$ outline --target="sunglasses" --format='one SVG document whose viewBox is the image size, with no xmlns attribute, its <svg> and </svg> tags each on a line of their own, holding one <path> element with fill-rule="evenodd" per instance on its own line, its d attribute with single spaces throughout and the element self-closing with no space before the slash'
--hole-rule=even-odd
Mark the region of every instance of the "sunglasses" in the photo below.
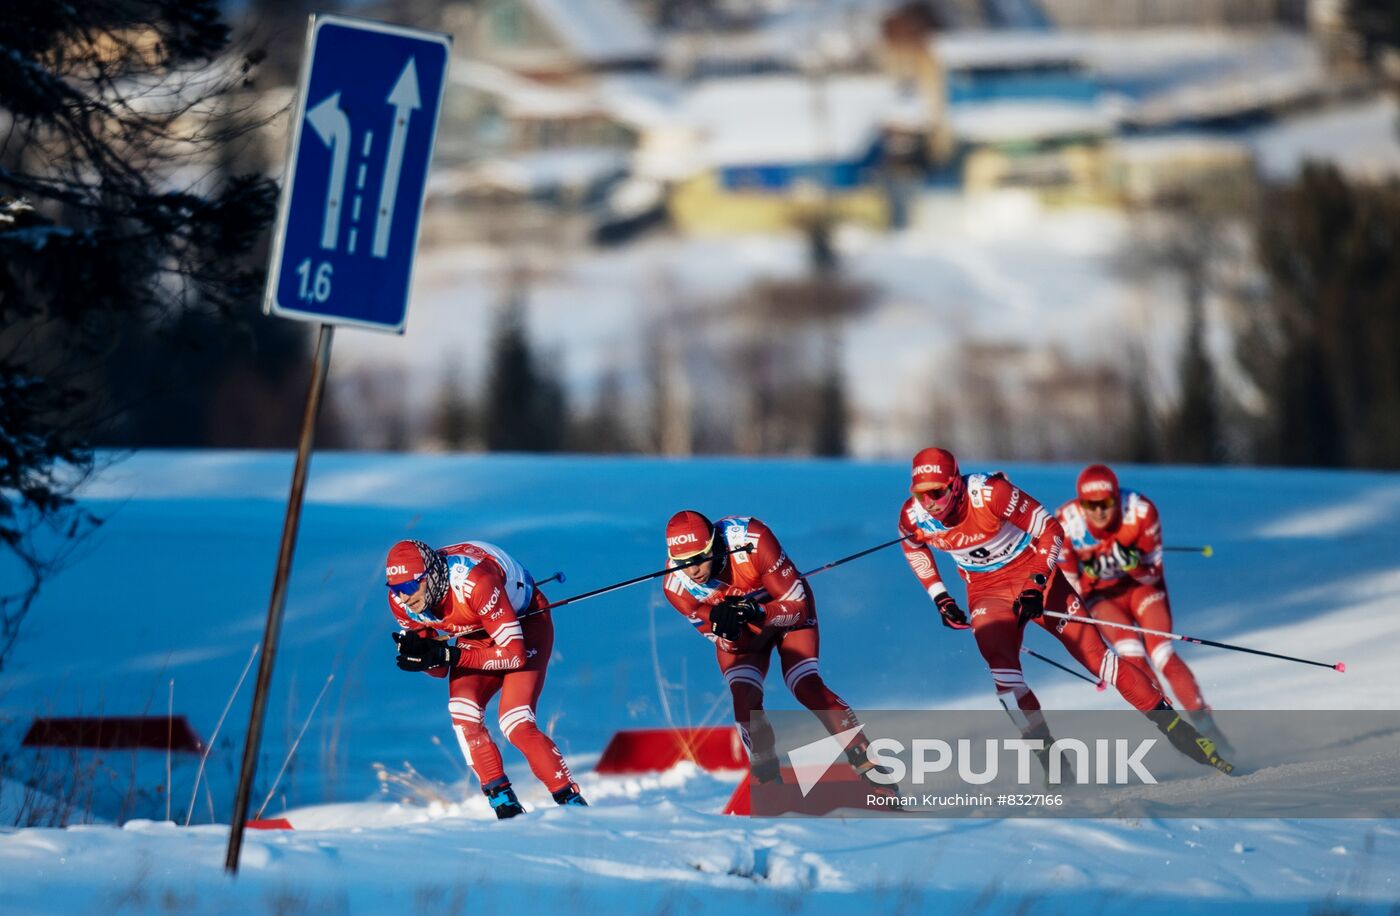
<svg viewBox="0 0 1400 916">
<path fill-rule="evenodd" d="M 943 499 L 945 495 L 949 492 L 950 487 L 945 485 L 940 487 L 932 487 L 920 490 L 916 495 L 921 501 L 930 502 L 937 502 Z"/>
<path fill-rule="evenodd" d="M 1105 500 L 1081 501 L 1081 505 L 1085 510 L 1098 512 L 1105 511 L 1113 508 L 1116 504 L 1114 500 L 1110 498 Z"/>
<path fill-rule="evenodd" d="M 387 583 L 386 584 L 390 591 L 395 593 L 404 597 L 408 597 L 416 593 L 422 583 L 423 575 L 417 577 L 397 584 Z"/>
</svg>

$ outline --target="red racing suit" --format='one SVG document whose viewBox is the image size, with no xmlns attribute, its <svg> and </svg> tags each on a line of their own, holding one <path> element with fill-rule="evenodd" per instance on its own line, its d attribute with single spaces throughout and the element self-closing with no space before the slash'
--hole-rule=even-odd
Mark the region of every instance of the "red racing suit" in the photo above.
<svg viewBox="0 0 1400 916">
<path fill-rule="evenodd" d="M 731 550 L 727 557 L 717 557 L 709 580 L 697 583 L 682 571 L 672 571 L 663 580 L 664 595 L 676 610 L 688 619 L 700 634 L 715 644 L 717 662 L 731 692 L 736 726 L 757 768 L 776 765 L 772 729 L 765 724 L 751 727 L 751 712 L 763 709 L 763 687 L 773 649 L 777 649 L 786 685 L 798 702 L 818 716 L 830 733 L 836 734 L 860 724 L 846 702 L 827 687 L 818 671 L 819 633 L 814 597 L 772 531 L 757 518 L 732 516 L 715 521 L 715 551 Z M 709 611 L 725 597 L 753 596 L 761 600 L 765 618 L 762 625 L 751 624 L 733 642 L 712 633 Z M 862 757 L 867 742 L 861 736 L 849 745 L 851 756 Z"/>
<path fill-rule="evenodd" d="M 1031 577 L 1039 573 L 1049 578 L 1044 590 L 1046 610 L 1073 615 L 1083 612 L 1078 594 L 1056 566 L 1063 540 L 1063 528 L 1036 500 L 1014 486 L 1003 474 L 964 474 L 965 495 L 958 511 L 943 523 L 933 518 L 912 496 L 901 507 L 898 529 L 910 539 L 901 544 L 910 567 L 933 599 L 947 591 L 931 555 L 936 549 L 950 554 L 967 586 L 969 615 L 977 645 L 992 674 L 998 697 L 1008 710 L 1019 709 L 1022 731 L 1035 732 L 1045 729 L 1039 702 L 1024 680 L 1020 660 L 1022 632 L 1012 605 L 1021 591 L 1036 586 Z M 1115 687 L 1137 710 L 1152 710 L 1162 701 L 1161 693 L 1142 671 L 1128 666 L 1119 667 L 1117 657 L 1107 649 L 1094 626 L 1041 617 L 1037 622 L 1063 643 L 1073 657 L 1089 671 Z"/>
<path fill-rule="evenodd" d="M 461 654 L 450 671 L 446 665 L 427 671 L 435 677 L 449 677 L 449 711 L 462 753 L 484 786 L 505 776 L 500 752 L 483 722 L 485 706 L 498 691 L 501 695 L 498 720 L 503 735 L 524 755 L 534 775 L 554 793 L 572 783 L 570 771 L 555 743 L 536 726 L 536 709 L 552 650 L 553 624 L 544 599 L 527 570 L 498 547 L 485 542 L 470 541 L 438 549 L 448 565 L 449 589 L 431 616 L 410 614 L 400 597 L 390 590 L 389 603 L 402 628 L 424 635 L 454 637 L 477 630 L 485 630 L 486 636 L 456 642 Z M 537 611 L 522 620 L 518 615 L 528 608 Z"/>
<path fill-rule="evenodd" d="M 1121 490 L 1119 522 L 1104 532 L 1093 532 L 1078 502 L 1073 500 L 1062 505 L 1056 513 L 1069 541 L 1058 562 L 1061 570 L 1082 595 L 1087 610 L 1094 618 L 1164 631 L 1172 630 L 1172 618 L 1164 574 L 1160 517 L 1156 506 L 1146 497 L 1132 490 Z M 1172 640 L 1164 637 L 1105 627 L 1102 632 L 1122 658 L 1142 660 L 1145 670 L 1147 657 L 1166 679 L 1183 708 L 1194 711 L 1206 707 L 1196 680 L 1186 663 L 1175 654 Z M 1122 569 L 1122 550 L 1115 547 L 1130 548 L 1137 552 L 1135 567 Z"/>
</svg>

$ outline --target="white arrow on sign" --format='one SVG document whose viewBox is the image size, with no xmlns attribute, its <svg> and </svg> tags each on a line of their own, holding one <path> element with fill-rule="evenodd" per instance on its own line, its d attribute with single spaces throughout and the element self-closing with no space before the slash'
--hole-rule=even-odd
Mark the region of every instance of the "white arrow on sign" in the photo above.
<svg viewBox="0 0 1400 916">
<path fill-rule="evenodd" d="M 328 179 L 326 203 L 323 215 L 323 229 L 321 243 L 323 249 L 335 250 L 337 242 L 348 161 L 351 130 L 349 119 L 339 105 L 340 92 L 336 92 L 310 110 L 305 116 L 319 137 L 332 151 L 332 164 Z"/>
<path fill-rule="evenodd" d="M 405 147 L 408 120 L 414 110 L 422 108 L 415 59 L 411 57 L 387 98 L 387 102 L 394 107 L 395 111 L 381 187 L 372 250 L 373 256 L 383 258 L 387 256 L 390 231 Z"/>
</svg>

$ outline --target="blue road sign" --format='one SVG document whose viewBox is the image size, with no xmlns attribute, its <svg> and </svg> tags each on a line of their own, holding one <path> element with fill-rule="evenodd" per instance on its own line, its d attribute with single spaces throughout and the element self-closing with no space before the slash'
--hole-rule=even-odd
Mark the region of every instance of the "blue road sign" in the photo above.
<svg viewBox="0 0 1400 916">
<path fill-rule="evenodd" d="M 402 332 L 405 324 L 418 231 L 448 63 L 451 36 L 332 14 L 317 14 L 312 18 L 302 70 L 265 301 L 266 312 L 289 318 Z"/>
</svg>

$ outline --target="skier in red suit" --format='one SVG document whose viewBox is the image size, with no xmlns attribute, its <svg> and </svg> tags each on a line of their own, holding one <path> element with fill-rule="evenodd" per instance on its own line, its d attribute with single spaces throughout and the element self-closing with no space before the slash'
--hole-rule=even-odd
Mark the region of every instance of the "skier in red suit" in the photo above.
<svg viewBox="0 0 1400 916">
<path fill-rule="evenodd" d="M 1077 498 L 1062 505 L 1056 513 L 1069 541 L 1059 560 L 1059 568 L 1082 596 L 1088 613 L 1099 619 L 1163 631 L 1172 631 L 1172 617 L 1164 574 L 1161 525 L 1157 507 L 1142 493 L 1121 489 L 1116 475 L 1107 465 L 1097 464 L 1084 468 L 1076 483 Z M 1170 686 L 1180 706 L 1190 712 L 1197 727 L 1220 745 L 1226 746 L 1190 669 L 1174 650 L 1173 639 L 1108 627 L 1102 633 L 1123 659 L 1150 660 Z"/>
<path fill-rule="evenodd" d="M 763 709 L 764 683 L 773 651 L 777 650 L 786 686 L 800 703 L 815 714 L 833 736 L 861 725 L 846 702 L 826 686 L 818 670 L 819 633 L 815 602 L 809 588 L 771 530 L 755 517 L 728 516 L 714 523 L 698 512 L 687 510 L 676 513 L 666 525 L 668 559 L 675 564 L 707 556 L 706 561 L 674 570 L 663 579 L 664 596 L 703 636 L 715 644 L 717 661 L 731 691 L 735 721 L 752 763 L 755 778 L 765 782 L 780 778 L 771 726 L 751 725 L 751 712 Z M 847 757 L 858 772 L 866 776 L 873 767 L 867 757 L 868 740 L 861 732 L 847 745 Z"/>
<path fill-rule="evenodd" d="M 1045 609 L 1075 616 L 1084 612 L 1078 594 L 1057 566 L 1063 543 L 1063 527 L 1033 498 L 1013 485 L 1002 473 L 961 475 L 954 454 L 939 448 L 925 448 L 913 457 L 911 494 L 900 510 L 899 529 L 908 539 L 901 545 L 911 568 L 937 606 L 946 626 L 956 629 L 971 628 L 981 654 L 991 670 L 998 697 L 1026 736 L 1050 741 L 1038 700 L 1026 683 L 1019 663 L 1024 626 L 1033 619 L 1058 639 L 1081 665 L 1117 690 L 1135 708 L 1148 714 L 1178 749 L 1202 763 L 1229 772 L 1233 767 L 1219 756 L 1213 744 L 1173 711 L 1150 676 L 1140 667 L 1119 664 L 1118 656 L 1107 648 L 1094 626 L 1056 618 L 1048 622 L 1042 615 Z M 942 581 L 931 551 L 949 552 L 967 586 L 970 615 L 964 614 Z"/>
<path fill-rule="evenodd" d="M 449 711 L 462 753 L 476 774 L 496 815 L 504 819 L 524 812 L 504 771 L 499 750 L 483 722 L 486 705 L 497 692 L 501 695 L 498 720 L 502 733 L 525 757 L 534 775 L 548 788 L 559 805 L 586 805 L 557 746 L 536 724 L 536 709 L 552 650 L 553 626 L 545 601 L 528 571 L 497 546 L 472 540 L 435 550 L 420 540 L 402 540 L 391 548 L 385 564 L 390 607 L 402 630 L 394 634 L 400 669 L 449 678 Z M 455 639 L 474 631 L 485 631 L 483 636 Z M 528 608 L 537 611 L 522 620 L 517 616 Z"/>
</svg>

